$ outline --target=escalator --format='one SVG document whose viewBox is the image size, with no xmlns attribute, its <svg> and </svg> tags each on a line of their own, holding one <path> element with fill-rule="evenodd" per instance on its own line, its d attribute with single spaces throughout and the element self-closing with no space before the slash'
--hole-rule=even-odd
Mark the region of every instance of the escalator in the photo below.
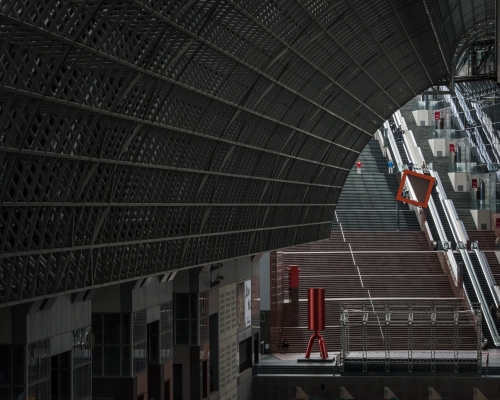
<svg viewBox="0 0 500 400">
<path fill-rule="evenodd" d="M 480 285 L 485 299 L 489 307 L 494 301 L 486 279 L 483 272 L 479 261 L 475 252 L 469 252 L 469 256 L 471 260 L 477 279 Z M 476 295 L 469 275 L 465 269 L 463 273 L 464 286 L 467 292 L 469 299 L 472 303 L 477 303 L 479 302 Z M 483 335 L 488 341 L 488 347 L 493 348 L 495 347 L 493 341 L 492 336 L 486 322 L 484 316 L 482 319 L 482 329 Z M 500 331 L 500 324 L 496 320 L 496 314 L 493 318 L 498 331 Z"/>
<path fill-rule="evenodd" d="M 409 161 L 406 152 L 404 148 L 404 142 L 402 141 L 400 142 L 396 140 L 397 147 L 403 163 L 404 164 L 408 165 Z"/>
<path fill-rule="evenodd" d="M 431 195 L 439 217 L 442 226 L 447 238 L 450 243 L 453 250 L 456 250 L 456 242 L 454 238 L 453 233 L 446 217 L 446 215 L 439 197 L 439 195 L 434 189 Z M 437 240 L 439 239 L 439 236 L 436 238 L 433 239 Z M 431 229 L 431 231 L 434 236 L 434 231 L 433 233 Z M 437 235 L 437 229 L 435 234 Z M 428 226 L 430 227 L 430 222 Z M 430 216 L 430 211 L 429 214 Z M 434 228 L 435 230 L 435 225 Z"/>
</svg>

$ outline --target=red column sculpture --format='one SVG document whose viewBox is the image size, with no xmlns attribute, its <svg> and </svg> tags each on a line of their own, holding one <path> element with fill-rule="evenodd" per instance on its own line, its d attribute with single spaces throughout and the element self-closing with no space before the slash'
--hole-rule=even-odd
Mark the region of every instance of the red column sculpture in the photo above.
<svg viewBox="0 0 500 400">
<path fill-rule="evenodd" d="M 327 359 L 328 355 L 323 337 L 321 336 L 320 331 L 325 329 L 325 288 L 310 288 L 308 291 L 308 329 L 313 331 L 313 333 L 310 337 L 306 352 L 305 358 L 310 358 L 315 338 L 318 340 L 320 350 L 321 358 Z"/>
</svg>

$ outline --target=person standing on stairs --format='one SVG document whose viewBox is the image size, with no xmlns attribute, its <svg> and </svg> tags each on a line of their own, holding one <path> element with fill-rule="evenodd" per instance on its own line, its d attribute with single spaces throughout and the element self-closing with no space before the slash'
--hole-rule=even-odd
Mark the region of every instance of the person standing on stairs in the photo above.
<svg viewBox="0 0 500 400">
<path fill-rule="evenodd" d="M 362 164 L 360 160 L 357 160 L 356 163 L 357 170 L 357 174 L 361 174 L 361 170 Z"/>
<path fill-rule="evenodd" d="M 495 245 L 495 250 L 500 250 L 500 236 L 498 235 L 496 236 Z"/>
<path fill-rule="evenodd" d="M 389 174 L 392 174 L 393 172 L 393 170 L 394 164 L 392 160 L 389 160 L 388 162 L 388 166 Z"/>
<path fill-rule="evenodd" d="M 287 351 L 289 347 L 289 343 L 286 337 L 285 337 L 283 341 L 282 346 L 284 351 Z"/>
</svg>

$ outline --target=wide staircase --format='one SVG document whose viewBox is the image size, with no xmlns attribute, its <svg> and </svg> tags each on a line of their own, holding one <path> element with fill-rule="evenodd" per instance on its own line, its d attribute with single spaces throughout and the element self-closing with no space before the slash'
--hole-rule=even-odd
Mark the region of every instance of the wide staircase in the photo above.
<svg viewBox="0 0 500 400">
<path fill-rule="evenodd" d="M 402 203 L 399 207 L 399 231 L 396 230 L 397 220 L 395 197 L 399 185 L 395 174 L 388 174 L 387 164 L 377 141 L 371 140 L 359 157 L 363 164 L 361 176 L 353 168 L 347 180 L 339 200 L 330 238 L 326 240 L 279 250 L 278 255 L 278 266 L 282 268 L 297 264 L 300 268 L 299 291 L 299 326 L 281 326 L 272 330 L 271 352 L 282 352 L 280 345 L 285 336 L 290 344 L 288 349 L 290 353 L 304 352 L 311 333 L 307 328 L 307 288 L 324 287 L 326 294 L 326 329 L 323 333 L 328 351 L 337 353 L 340 349 L 340 311 L 342 303 L 355 301 L 370 302 L 398 301 L 405 302 L 461 302 L 454 295 L 448 278 L 441 266 L 437 253 L 431 250 L 424 233 L 420 228 L 415 212 Z M 430 350 L 430 327 L 420 327 L 414 333 L 413 349 Z M 407 350 L 408 336 L 405 328 L 394 327 L 391 331 L 391 349 Z M 474 330 L 469 327 L 461 328 L 459 333 L 461 350 L 472 350 L 476 348 L 476 338 Z M 382 325 L 368 329 L 369 342 L 367 350 L 383 350 Z M 437 333 L 437 350 L 451 350 L 452 328 L 444 327 Z M 288 282 L 286 270 L 283 270 L 283 291 L 288 302 Z M 360 337 L 353 336 L 351 351 L 359 350 Z M 319 351 L 316 344 L 313 351 Z"/>
<path fill-rule="evenodd" d="M 337 205 L 337 216 L 344 230 L 363 231 L 397 231 L 397 215 L 398 209 L 395 199 L 399 185 L 396 174 L 388 174 L 387 160 L 383 155 L 378 142 L 372 138 L 358 158 L 362 161 L 362 175 L 357 174 L 355 166 L 351 171 L 346 181 Z M 420 231 L 420 227 L 414 212 L 403 204 L 399 204 L 399 231 L 411 230 Z M 334 222 L 333 229 L 338 229 L 338 225 Z"/>
</svg>

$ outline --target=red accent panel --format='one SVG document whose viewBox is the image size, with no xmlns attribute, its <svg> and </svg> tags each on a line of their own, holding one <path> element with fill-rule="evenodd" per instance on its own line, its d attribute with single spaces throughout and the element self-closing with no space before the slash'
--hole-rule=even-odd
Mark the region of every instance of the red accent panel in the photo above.
<svg viewBox="0 0 500 400">
<path fill-rule="evenodd" d="M 455 144 L 449 144 L 449 152 L 455 152 Z"/>
<path fill-rule="evenodd" d="M 399 201 L 417 206 L 424 208 L 427 208 L 429 199 L 432 191 L 435 180 L 435 178 L 414 171 L 404 170 L 396 198 L 397 201 Z M 406 178 L 411 175 L 429 181 L 428 185 L 427 190 L 424 201 L 420 202 L 403 197 L 402 194 L 405 184 Z"/>
<path fill-rule="evenodd" d="M 478 180 L 476 179 L 472 179 L 472 188 L 476 188 L 478 187 L 477 182 L 478 184 Z"/>
<path fill-rule="evenodd" d="M 439 111 L 435 111 L 434 114 L 434 119 L 438 121 L 440 120 L 441 116 Z"/>
<path fill-rule="evenodd" d="M 297 266 L 290 266 L 289 269 L 289 287 L 292 288 L 298 288 L 299 286 L 299 274 L 300 268 Z"/>
<path fill-rule="evenodd" d="M 308 329 L 313 331 L 325 329 L 325 288 L 309 288 L 308 291 Z"/>
</svg>

